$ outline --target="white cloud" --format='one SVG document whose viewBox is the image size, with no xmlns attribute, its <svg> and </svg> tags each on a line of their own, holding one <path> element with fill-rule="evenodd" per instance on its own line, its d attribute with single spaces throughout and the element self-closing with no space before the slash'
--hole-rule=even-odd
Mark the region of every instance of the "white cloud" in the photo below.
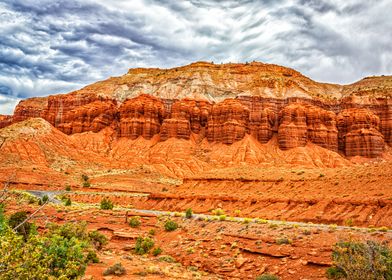
<svg viewBox="0 0 392 280">
<path fill-rule="evenodd" d="M 7 115 L 13 114 L 14 109 L 15 107 L 21 99 L 8 96 L 1 94 L 0 95 L 0 114 Z"/>
<path fill-rule="evenodd" d="M 17 98 L 52 94 L 71 90 L 104 78 L 125 73 L 129 67 L 171 67 L 201 60 L 220 62 L 242 62 L 256 60 L 291 67 L 318 81 L 348 83 L 369 75 L 392 74 L 392 38 L 389 34 L 392 27 L 391 15 L 392 1 L 344 1 L 340 0 L 326 1 L 303 0 L 263 1 L 228 1 L 194 0 L 183 1 L 153 0 L 118 1 L 104 0 L 89 1 L 73 0 L 64 1 L 54 0 L 4 0 L 0 5 L 1 22 L 0 29 L 0 92 Z"/>
</svg>

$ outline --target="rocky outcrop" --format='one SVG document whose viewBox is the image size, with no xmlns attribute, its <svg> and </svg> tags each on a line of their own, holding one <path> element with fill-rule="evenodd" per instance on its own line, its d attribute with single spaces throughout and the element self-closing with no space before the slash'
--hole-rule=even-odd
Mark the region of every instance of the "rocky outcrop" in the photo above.
<svg viewBox="0 0 392 280">
<path fill-rule="evenodd" d="M 41 117 L 42 118 L 47 119 L 48 102 L 48 98 L 44 97 L 40 98 L 30 98 L 25 100 L 21 100 L 17 106 L 16 107 L 13 116 L 13 123 L 16 123 L 31 118 L 37 118 Z"/>
<path fill-rule="evenodd" d="M 271 108 L 265 108 L 259 111 L 254 111 L 250 113 L 250 123 L 249 121 L 250 134 L 254 137 L 261 143 L 265 144 L 271 139 L 273 135 L 273 131 L 274 127 L 277 122 L 277 115 Z"/>
<path fill-rule="evenodd" d="M 307 118 L 307 122 L 308 140 L 315 144 L 330 150 L 334 151 L 338 151 L 338 131 L 336 125 L 336 116 L 334 112 L 328 111 L 320 108 L 311 106 L 313 107 L 308 108 L 306 118 Z"/>
<path fill-rule="evenodd" d="M 117 109 L 113 101 L 95 101 L 88 104 L 77 107 L 63 114 L 63 117 L 61 118 L 61 122 L 57 123 L 57 128 L 63 132 L 67 134 L 79 133 L 88 131 L 97 132 L 107 127 L 111 126 L 116 117 Z"/>
<path fill-rule="evenodd" d="M 308 136 L 307 135 L 306 110 L 305 106 L 293 104 L 286 107 L 280 112 L 279 117 L 279 122 L 280 124 L 278 132 L 278 140 L 279 146 L 282 150 L 286 150 L 297 147 L 302 147 L 306 145 Z"/>
<path fill-rule="evenodd" d="M 209 113 L 211 109 L 211 104 L 207 102 L 203 101 L 187 100 L 182 100 L 174 103 L 171 108 L 171 113 L 169 118 L 164 119 L 160 132 L 160 137 L 161 141 L 165 141 L 169 138 L 173 137 L 181 139 L 189 139 L 191 134 L 192 133 L 199 134 L 204 127 L 206 126 L 208 118 Z"/>
<path fill-rule="evenodd" d="M 337 123 L 339 134 L 339 149 L 344 152 L 346 156 L 354 156 L 375 157 L 380 156 L 384 148 L 384 136 L 379 131 L 379 127 L 380 121 L 378 116 L 372 112 L 366 109 L 351 108 L 343 111 L 337 116 Z"/>
<path fill-rule="evenodd" d="M 237 141 L 242 139 L 249 130 L 249 116 L 250 110 L 239 101 L 234 99 L 228 99 L 224 101 L 213 105 L 211 111 L 210 115 L 208 119 L 207 128 L 207 137 L 208 141 L 213 142 L 220 142 L 226 144 L 231 144 Z"/>
<path fill-rule="evenodd" d="M 12 120 L 13 120 L 12 116 L 8 115 L 0 115 L 0 129 L 10 125 L 11 123 L 12 125 Z"/>
<path fill-rule="evenodd" d="M 292 148 L 305 146 L 308 141 L 330 150 L 337 151 L 338 149 L 338 143 L 336 123 L 336 115 L 332 112 L 313 106 L 306 106 L 299 104 L 291 104 L 283 109 L 280 113 L 280 124 L 278 132 L 278 139 L 279 147 L 283 150 L 291 149 Z"/>
<path fill-rule="evenodd" d="M 131 139 L 135 139 L 141 136 L 146 139 L 151 139 L 154 135 L 159 134 L 161 125 L 164 117 L 164 105 L 162 101 L 154 97 L 147 95 L 141 95 L 135 98 L 131 99 L 124 102 L 119 109 L 119 137 L 126 137 Z"/>
</svg>

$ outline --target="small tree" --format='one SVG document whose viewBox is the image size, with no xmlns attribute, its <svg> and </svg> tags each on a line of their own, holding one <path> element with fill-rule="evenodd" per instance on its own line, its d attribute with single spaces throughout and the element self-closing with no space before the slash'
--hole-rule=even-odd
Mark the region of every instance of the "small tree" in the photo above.
<svg viewBox="0 0 392 280">
<path fill-rule="evenodd" d="M 189 219 L 193 216 L 193 212 L 191 208 L 187 208 L 189 209 L 186 209 L 185 216 L 188 220 Z"/>
<path fill-rule="evenodd" d="M 72 202 L 70 198 L 68 198 L 70 197 L 66 198 L 65 202 L 65 206 L 71 206 Z"/>
<path fill-rule="evenodd" d="M 105 210 L 112 210 L 114 206 L 110 199 L 105 197 L 105 198 L 102 199 L 100 205 L 100 209 Z"/>
<path fill-rule="evenodd" d="M 16 230 L 16 231 L 18 234 L 23 236 L 24 240 L 28 240 L 27 239 L 30 233 L 31 227 L 31 225 L 28 221 L 24 222 L 27 218 L 27 213 L 24 211 L 19 211 L 21 212 L 17 212 L 11 215 L 8 222 L 9 227 L 13 229 L 19 226 Z M 18 225 L 23 224 L 20 226 Z"/>
<path fill-rule="evenodd" d="M 387 245 L 373 241 L 368 241 L 364 243 L 351 241 L 345 242 L 341 241 L 334 245 L 332 256 L 334 266 L 327 270 L 327 276 L 331 279 L 340 279 L 342 278 L 352 280 L 362 280 L 385 279 L 392 279 L 392 250 Z"/>
</svg>

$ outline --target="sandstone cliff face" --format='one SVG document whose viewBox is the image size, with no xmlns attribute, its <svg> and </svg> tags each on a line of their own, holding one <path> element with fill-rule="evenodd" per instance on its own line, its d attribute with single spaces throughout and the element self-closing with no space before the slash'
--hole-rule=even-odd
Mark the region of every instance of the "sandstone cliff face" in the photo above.
<svg viewBox="0 0 392 280">
<path fill-rule="evenodd" d="M 120 137 L 129 137 L 127 138 L 135 139 L 141 136 L 147 139 L 151 139 L 152 137 L 160 132 L 160 127 L 163 120 L 164 112 L 164 105 L 162 101 L 156 98 L 146 95 L 141 95 L 135 98 L 130 99 L 123 103 L 119 109 L 119 115 L 120 121 L 119 123 Z"/>
<path fill-rule="evenodd" d="M 249 122 L 250 134 L 260 142 L 264 144 L 268 142 L 272 138 L 273 134 L 273 130 L 277 121 L 277 115 L 272 109 L 268 108 L 264 108 L 250 113 L 250 118 Z"/>
<path fill-rule="evenodd" d="M 20 102 L 13 116 L 0 116 L 0 128 L 33 117 L 41 117 L 66 134 L 72 134 L 86 132 L 98 132 L 108 127 L 114 128 L 116 138 L 135 139 L 139 137 L 150 139 L 157 135 L 157 141 L 166 141 L 170 138 L 190 140 L 192 135 L 197 135 L 198 140 L 207 139 L 209 143 L 221 143 L 230 145 L 250 135 L 260 143 L 265 145 L 276 135 L 278 147 L 282 150 L 288 150 L 312 143 L 326 149 L 348 156 L 380 157 L 386 144 L 392 145 L 392 102 L 389 97 L 392 91 L 392 81 L 379 86 L 385 79 L 365 79 L 352 85 L 346 86 L 319 84 L 291 69 L 261 63 L 217 65 L 201 62 L 187 66 L 171 69 L 132 69 L 126 75 L 99 82 L 69 94 L 29 99 Z"/>
<path fill-rule="evenodd" d="M 88 131 L 97 132 L 107 127 L 111 126 L 116 117 L 117 109 L 113 101 L 108 100 L 106 101 L 94 101 L 88 104 L 77 107 L 63 114 L 63 117 L 55 122 L 58 129 L 67 134 L 79 133 Z"/>
<path fill-rule="evenodd" d="M 339 131 L 339 149 L 344 152 L 347 156 L 354 156 L 377 157 L 383 152 L 384 146 L 384 137 L 379 131 L 379 124 L 380 122 L 379 117 L 372 112 L 366 109 L 361 109 L 353 108 L 342 111 L 337 118 L 337 123 Z"/>
<path fill-rule="evenodd" d="M 162 126 L 160 130 L 160 140 L 163 141 L 167 140 L 169 138 L 173 137 L 181 139 L 189 139 L 192 132 L 193 133 L 199 134 L 203 128 L 205 128 L 211 108 L 211 104 L 207 102 L 203 101 L 187 100 L 182 100 L 174 103 L 171 108 L 170 117 L 164 120 Z"/>
<path fill-rule="evenodd" d="M 213 142 L 220 142 L 226 144 L 231 144 L 242 139 L 249 131 L 248 127 L 249 123 L 249 109 L 237 100 L 232 99 L 228 99 L 220 103 L 213 105 L 208 121 L 207 126 L 207 137 L 208 141 Z"/>
</svg>

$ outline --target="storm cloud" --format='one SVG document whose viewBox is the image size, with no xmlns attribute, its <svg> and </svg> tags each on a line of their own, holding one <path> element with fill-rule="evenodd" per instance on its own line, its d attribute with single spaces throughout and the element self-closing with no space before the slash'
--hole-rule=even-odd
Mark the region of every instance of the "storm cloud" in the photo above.
<svg viewBox="0 0 392 280">
<path fill-rule="evenodd" d="M 11 113 L 16 103 L 22 98 L 67 92 L 98 80 L 126 73 L 131 67 L 161 67 L 166 68 L 183 65 L 198 60 L 214 61 L 215 63 L 257 61 L 279 64 L 293 68 L 317 81 L 339 83 L 350 83 L 369 75 L 392 74 L 392 22 L 390 18 L 392 11 L 392 1 L 371 1 L 337 0 L 227 1 L 197 0 L 179 1 L 163 0 L 98 0 L 94 1 L 70 0 L 66 1 L 52 0 L 0 0 L 0 113 Z"/>
</svg>

